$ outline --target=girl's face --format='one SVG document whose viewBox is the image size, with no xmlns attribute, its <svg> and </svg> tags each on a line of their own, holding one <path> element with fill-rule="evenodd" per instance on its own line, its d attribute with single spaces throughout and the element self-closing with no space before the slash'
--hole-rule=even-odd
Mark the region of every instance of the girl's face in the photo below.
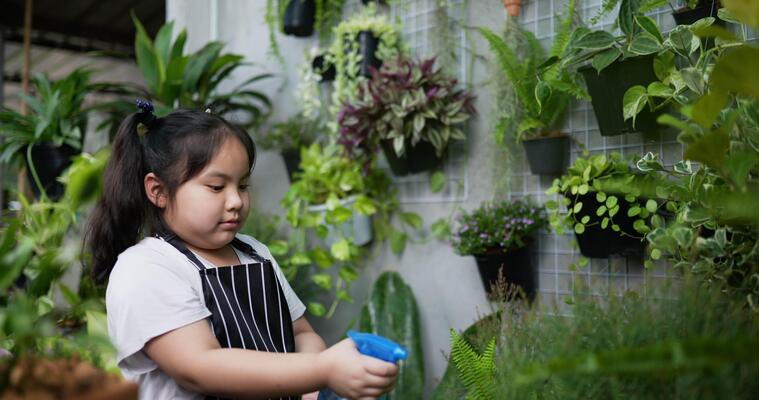
<svg viewBox="0 0 759 400">
<path fill-rule="evenodd" d="M 217 153 L 207 166 L 198 174 L 180 186 L 171 202 L 164 210 L 164 219 L 170 228 L 191 248 L 210 250 L 220 249 L 230 243 L 247 218 L 250 205 L 250 196 L 248 190 L 248 181 L 250 176 L 248 156 L 243 145 L 238 139 L 231 137 L 225 140 Z"/>
</svg>

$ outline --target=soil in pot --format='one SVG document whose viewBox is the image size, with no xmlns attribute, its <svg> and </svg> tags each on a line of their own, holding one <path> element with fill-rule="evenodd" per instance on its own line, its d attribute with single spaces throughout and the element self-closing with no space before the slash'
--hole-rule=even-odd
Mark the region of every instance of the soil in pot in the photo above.
<svg viewBox="0 0 759 400">
<path fill-rule="evenodd" d="M 334 81 L 336 74 L 336 69 L 333 63 L 327 63 L 325 55 L 319 55 L 314 58 L 312 62 L 312 66 L 313 70 L 321 76 L 321 82 L 325 82 Z"/>
<path fill-rule="evenodd" d="M 286 9 L 283 18 L 283 31 L 286 35 L 290 35 L 298 37 L 308 37 L 312 35 L 314 30 L 315 14 L 315 0 L 291 0 Z"/>
<path fill-rule="evenodd" d="M 585 226 L 585 231 L 581 234 L 575 234 L 580 251 L 584 256 L 592 258 L 606 258 L 613 254 L 628 255 L 641 255 L 645 247 L 645 243 L 639 239 L 627 236 L 623 236 L 612 230 L 610 225 L 605 229 L 601 229 L 599 217 L 595 214 L 601 204 L 596 201 L 596 192 L 590 192 L 584 195 L 578 195 L 577 200 L 583 203 L 582 209 L 577 214 L 577 218 L 582 219 L 585 215 L 590 216 L 591 221 L 599 221 L 595 224 Z M 629 204 L 623 199 L 618 202 L 620 208 L 613 221 L 620 226 L 621 231 L 634 235 L 638 232 L 632 227 L 636 218 L 627 216 Z"/>
<path fill-rule="evenodd" d="M 381 68 L 382 64 L 381 60 L 377 58 L 376 53 L 378 46 L 378 40 L 371 31 L 360 31 L 357 38 L 359 47 L 359 51 L 362 59 L 359 68 L 359 73 L 361 76 L 370 77 L 371 73 L 370 67 L 377 69 Z"/>
<path fill-rule="evenodd" d="M 301 172 L 300 163 L 301 159 L 299 149 L 287 149 L 281 151 L 281 155 L 282 155 L 290 182 L 294 182 L 294 174 L 297 172 Z"/>
<path fill-rule="evenodd" d="M 76 357 L 68 359 L 59 359 L 55 360 L 38 358 L 20 358 L 12 366 L 9 358 L 0 368 L 0 374 L 5 378 L 3 383 L 8 383 L 0 397 L 0 400 L 33 399 L 68 400 L 138 400 L 138 383 L 126 381 L 117 376 L 98 369 L 86 362 L 80 361 Z"/>
<path fill-rule="evenodd" d="M 534 299 L 536 291 L 536 284 L 535 271 L 532 266 L 531 255 L 531 245 L 527 245 L 515 250 L 511 250 L 505 253 L 499 249 L 483 254 L 475 255 L 475 257 L 482 282 L 488 295 L 493 295 L 493 285 L 498 282 L 499 275 L 503 276 L 507 284 L 519 286 L 523 290 L 526 297 L 530 300 Z"/>
<path fill-rule="evenodd" d="M 424 141 L 420 141 L 417 145 L 412 147 L 407 142 L 404 157 L 397 157 L 391 140 L 385 140 L 380 143 L 384 154 L 392 171 L 395 176 L 405 176 L 410 174 L 434 170 L 441 165 L 444 160 L 436 156 L 435 149 L 431 143 Z"/>
<path fill-rule="evenodd" d="M 579 69 L 585 80 L 601 135 L 610 136 L 636 132 L 657 133 L 660 128 L 656 120 L 661 110 L 655 113 L 646 108 L 636 117 L 634 128 L 632 119 L 625 121 L 623 115 L 623 101 L 624 93 L 631 87 L 637 85 L 647 86 L 657 79 L 653 67 L 654 55 L 647 55 L 627 58 L 623 60 L 614 62 L 599 73 L 590 66 L 585 66 Z"/>
<path fill-rule="evenodd" d="M 522 141 L 532 173 L 544 175 L 558 175 L 562 174 L 566 171 L 569 164 L 570 152 L 570 137 L 565 135 L 556 135 L 558 136 L 543 137 L 532 139 Z"/>
<path fill-rule="evenodd" d="M 68 145 L 56 146 L 51 143 L 40 143 L 33 145 L 31 153 L 32 160 L 36 171 L 48 197 L 52 200 L 57 201 L 62 197 L 65 191 L 65 186 L 56 180 L 62 172 L 72 164 L 72 158 L 80 152 Z M 27 178 L 30 185 L 36 198 L 40 198 L 40 191 L 34 179 L 27 159 Z"/>
</svg>

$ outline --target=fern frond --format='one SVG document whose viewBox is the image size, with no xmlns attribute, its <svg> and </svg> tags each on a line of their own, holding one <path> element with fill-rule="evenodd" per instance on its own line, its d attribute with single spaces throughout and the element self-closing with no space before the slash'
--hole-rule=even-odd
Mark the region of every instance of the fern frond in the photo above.
<svg viewBox="0 0 759 400">
<path fill-rule="evenodd" d="M 493 399 L 492 388 L 493 387 L 495 364 L 495 337 L 490 341 L 485 351 L 482 355 L 477 354 L 471 344 L 458 334 L 455 330 L 451 329 L 451 339 L 452 345 L 451 356 L 458 371 L 460 379 L 468 391 L 467 395 L 467 399 L 480 400 L 488 400 Z"/>
<path fill-rule="evenodd" d="M 564 52 L 569 43 L 575 20 L 576 0 L 570 0 L 567 6 L 566 15 L 559 23 L 559 28 L 555 35 L 552 47 L 548 56 L 553 56 L 560 57 Z"/>
<path fill-rule="evenodd" d="M 512 49 L 506 44 L 502 38 L 487 28 L 481 27 L 477 27 L 478 31 L 481 33 L 488 43 L 492 51 L 496 56 L 497 60 L 503 71 L 513 83 L 523 78 L 523 73 L 521 69 L 516 56 Z"/>
</svg>

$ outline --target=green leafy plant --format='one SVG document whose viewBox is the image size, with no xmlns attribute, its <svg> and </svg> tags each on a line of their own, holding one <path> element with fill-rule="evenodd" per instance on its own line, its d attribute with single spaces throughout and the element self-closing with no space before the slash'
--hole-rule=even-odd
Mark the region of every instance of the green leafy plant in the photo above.
<svg viewBox="0 0 759 400">
<path fill-rule="evenodd" d="M 397 399 L 413 399 L 422 397 L 424 390 L 424 356 L 421 335 L 421 329 L 417 304 L 413 291 L 404 281 L 399 273 L 394 271 L 384 271 L 377 279 L 372 288 L 370 296 L 362 310 L 359 326 L 360 331 L 374 333 L 390 339 L 402 345 L 409 353 L 409 358 L 399 365 L 398 377 L 394 389 L 386 395 L 388 400 Z"/>
<path fill-rule="evenodd" d="M 133 15 L 133 21 L 136 29 L 135 48 L 137 63 L 146 83 L 146 89 L 130 86 L 121 89 L 132 97 L 127 101 L 121 100 L 101 104 L 99 108 L 106 110 L 116 109 L 131 112 L 135 109 L 133 102 L 135 96 L 149 98 L 154 102 L 156 115 L 163 116 L 179 107 L 198 109 L 210 108 L 213 113 L 224 116 L 233 113 L 238 124 L 246 128 L 254 128 L 260 125 L 268 116 L 271 110 L 271 102 L 264 93 L 250 88 L 255 82 L 271 77 L 271 74 L 259 74 L 251 77 L 227 92 L 220 91 L 220 84 L 240 67 L 247 65 L 242 55 L 227 53 L 222 53 L 223 43 L 215 41 L 209 42 L 196 52 L 185 54 L 186 29 L 181 31 L 176 38 L 172 41 L 173 21 L 162 26 L 155 38 L 151 39 L 138 19 Z M 123 119 L 123 115 L 114 115 L 115 120 L 107 121 L 112 124 Z"/>
<path fill-rule="evenodd" d="M 501 144 L 507 132 L 514 132 L 517 140 L 556 135 L 555 130 L 560 127 L 570 100 L 574 97 L 587 99 L 587 95 L 578 83 L 578 77 L 576 72 L 566 69 L 555 63 L 544 69 L 538 68 L 550 59 L 557 59 L 566 51 L 575 20 L 575 0 L 568 3 L 566 16 L 558 23 L 559 27 L 547 58 L 541 44 L 531 32 L 519 27 L 517 23 L 507 19 L 507 28 L 516 30 L 516 41 L 511 44 L 487 28 L 479 27 L 478 31 L 487 41 L 496 58 L 502 74 L 508 77 L 518 105 L 518 115 L 503 115 L 496 126 L 496 142 Z M 503 93 L 496 93 L 497 98 Z"/>
<path fill-rule="evenodd" d="M 315 5 L 314 28 L 318 35 L 321 42 L 325 42 L 331 34 L 333 27 L 339 23 L 342 18 L 342 11 L 345 0 L 314 0 Z M 300 0 L 267 0 L 266 9 L 265 20 L 269 28 L 270 51 L 278 58 L 282 58 L 276 36 L 277 32 L 282 32 L 282 23 L 285 13 L 288 4 L 293 1 L 302 1 Z"/>
<path fill-rule="evenodd" d="M 470 255 L 483 254 L 489 251 L 498 250 L 505 252 L 523 247 L 533 240 L 535 234 L 548 225 L 544 207 L 537 205 L 530 201 L 503 201 L 492 203 L 485 203 L 470 212 L 462 212 L 456 219 L 458 227 L 451 237 L 451 243 L 457 253 L 461 255 Z"/>
<path fill-rule="evenodd" d="M 363 59 L 359 51 L 358 34 L 363 31 L 368 31 L 377 39 L 378 43 L 375 55 L 379 60 L 386 61 L 392 60 L 408 52 L 401 41 L 400 28 L 397 24 L 391 23 L 385 15 L 377 15 L 376 4 L 371 4 L 352 18 L 341 22 L 334 30 L 334 39 L 327 52 L 325 62 L 335 65 L 336 72 L 329 110 L 331 115 L 329 123 L 332 132 L 338 132 L 338 127 L 336 118 L 344 103 L 348 103 L 357 101 L 360 85 L 367 80 L 360 73 L 359 65 Z"/>
<path fill-rule="evenodd" d="M 486 347 L 485 351 L 481 354 L 477 354 L 472 345 L 456 332 L 455 330 L 451 329 L 451 356 L 458 371 L 461 380 L 467 389 L 467 399 L 480 400 L 495 399 L 495 391 L 493 385 L 495 374 L 496 338 L 492 338 Z"/>
<path fill-rule="evenodd" d="M 472 94 L 457 87 L 457 80 L 449 77 L 440 69 L 435 67 L 435 58 L 420 62 L 404 59 L 398 59 L 386 64 L 378 71 L 374 71 L 371 79 L 359 89 L 358 102 L 346 103 L 339 114 L 340 136 L 339 143 L 345 148 L 348 155 L 356 159 L 372 159 L 381 141 L 391 142 L 397 157 L 403 157 L 409 147 L 414 147 L 424 141 L 433 145 L 436 157 L 441 158 L 450 140 L 462 140 L 466 138 L 461 125 L 475 114 Z"/>
<path fill-rule="evenodd" d="M 576 234 L 582 234 L 588 226 L 598 225 L 602 229 L 610 229 L 620 235 L 643 239 L 641 235 L 651 231 L 646 220 L 657 211 L 661 204 L 652 198 L 645 201 L 641 198 L 642 191 L 639 186 L 646 177 L 636 175 L 628 163 L 624 162 L 618 152 L 607 155 L 602 154 L 578 158 L 568 170 L 566 174 L 556 179 L 546 193 L 562 195 L 559 201 L 549 201 L 545 203 L 549 211 L 549 220 L 553 228 L 561 234 L 567 228 L 572 228 Z M 634 225 L 635 232 L 625 232 L 615 220 L 619 212 L 626 209 L 627 217 L 636 218 Z M 582 209 L 597 206 L 595 215 L 579 216 Z M 562 213 L 559 206 L 560 203 L 566 206 L 566 214 Z M 596 204 L 584 204 L 581 197 L 588 200 Z"/>
<path fill-rule="evenodd" d="M 262 149 L 297 150 L 303 147 L 307 147 L 316 141 L 323 129 L 319 121 L 312 120 L 300 114 L 290 117 L 285 121 L 273 124 L 267 131 L 256 136 L 256 145 Z"/>
</svg>

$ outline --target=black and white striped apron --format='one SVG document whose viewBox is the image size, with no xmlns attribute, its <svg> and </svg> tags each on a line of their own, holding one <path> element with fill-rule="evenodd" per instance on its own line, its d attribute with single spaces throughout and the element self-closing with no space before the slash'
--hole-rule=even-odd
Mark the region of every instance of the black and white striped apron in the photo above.
<svg viewBox="0 0 759 400">
<path fill-rule="evenodd" d="M 262 257 L 248 244 L 235 237 L 231 243 L 233 247 L 250 256 L 256 263 L 211 268 L 207 268 L 185 245 L 174 233 L 168 233 L 160 237 L 187 257 L 196 267 L 200 274 L 206 307 L 211 311 L 211 324 L 216 337 L 223 348 L 239 348 L 260 351 L 286 353 L 295 351 L 292 322 L 287 301 L 271 261 Z M 300 396 L 293 396 L 282 399 L 296 399 Z M 221 399 L 207 395 L 206 399 Z"/>
</svg>

